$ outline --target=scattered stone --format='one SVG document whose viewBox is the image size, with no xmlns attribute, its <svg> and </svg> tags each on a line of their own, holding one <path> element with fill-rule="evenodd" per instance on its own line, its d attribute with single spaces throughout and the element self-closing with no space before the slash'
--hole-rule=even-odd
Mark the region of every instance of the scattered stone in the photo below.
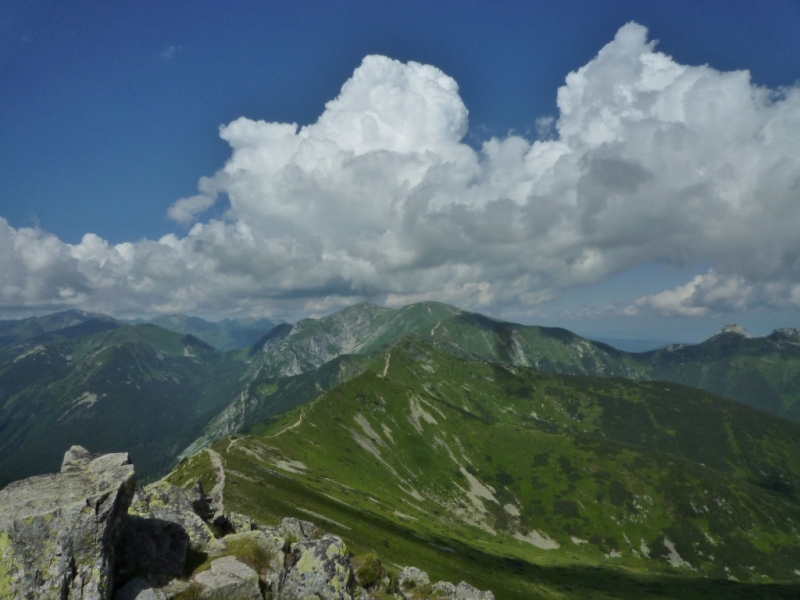
<svg viewBox="0 0 800 600">
<path fill-rule="evenodd" d="M 125 516 L 135 488 L 135 473 L 127 453 L 96 456 L 78 446 L 73 446 L 65 455 L 61 473 L 38 476 L 12 483 L 0 492 L 0 598 L 39 599 L 104 600 L 110 597 L 114 584 L 114 566 L 117 541 L 125 523 Z"/>
<path fill-rule="evenodd" d="M 228 556 L 217 559 L 212 562 L 208 571 L 204 571 L 195 576 L 194 581 L 203 588 L 200 594 L 201 600 L 264 600 L 260 590 L 258 573 L 232 556 Z"/>
<path fill-rule="evenodd" d="M 494 594 L 490 591 L 481 591 L 467 583 L 462 581 L 457 586 L 449 582 L 440 581 L 432 585 L 432 591 L 439 596 L 448 600 L 495 600 Z"/>
</svg>

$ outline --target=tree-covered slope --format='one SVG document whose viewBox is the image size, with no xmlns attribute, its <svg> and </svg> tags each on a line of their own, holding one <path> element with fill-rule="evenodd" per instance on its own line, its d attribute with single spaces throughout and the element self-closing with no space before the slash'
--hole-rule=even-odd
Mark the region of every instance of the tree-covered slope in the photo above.
<svg viewBox="0 0 800 600">
<path fill-rule="evenodd" d="M 3 348 L 3 361 L 0 365 L 0 484 L 34 474 L 56 470 L 65 450 L 77 443 L 103 452 L 130 451 L 141 474 L 146 477 L 162 473 L 171 467 L 178 452 L 199 435 L 206 422 L 227 404 L 239 389 L 243 365 L 192 336 L 183 336 L 152 325 L 124 326 L 94 333 L 91 320 L 81 324 L 52 332 Z M 88 327 L 84 335 L 75 335 L 74 328 Z"/>
<path fill-rule="evenodd" d="M 493 589 L 498 598 L 713 597 L 794 597 L 798 586 L 760 586 L 769 581 L 797 580 L 800 557 L 800 427 L 714 395 L 676 385 L 545 374 L 531 369 L 463 360 L 417 340 L 407 339 L 393 346 L 357 376 L 273 422 L 266 430 L 217 441 L 212 447 L 226 473 L 224 492 L 226 506 L 269 521 L 286 514 L 313 519 L 365 549 L 375 550 L 398 564 L 418 564 L 436 576 L 454 572 L 477 587 Z M 188 486 L 195 477 L 210 477 L 214 467 L 203 451 L 182 463 L 170 478 Z M 701 578 L 747 581 L 759 586 L 717 584 Z"/>
</svg>

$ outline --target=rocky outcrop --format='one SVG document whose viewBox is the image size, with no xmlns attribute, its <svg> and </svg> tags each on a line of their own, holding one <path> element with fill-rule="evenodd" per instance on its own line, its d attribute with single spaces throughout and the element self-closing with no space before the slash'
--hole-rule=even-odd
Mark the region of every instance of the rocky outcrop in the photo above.
<svg viewBox="0 0 800 600">
<path fill-rule="evenodd" d="M 114 570 L 117 539 L 124 526 L 127 512 L 135 487 L 134 469 L 126 453 L 93 456 L 81 447 L 75 446 L 66 453 L 60 473 L 34 477 L 11 484 L 0 492 L 0 599 L 61 600 L 103 600 L 110 597 L 114 584 Z"/>
<path fill-rule="evenodd" d="M 286 517 L 278 527 L 264 527 L 245 515 L 231 513 L 220 515 L 220 507 L 214 507 L 198 483 L 188 491 L 162 481 L 139 488 L 127 454 L 93 455 L 77 445 L 65 454 L 61 472 L 17 482 L 0 491 L 0 600 L 181 600 L 189 598 L 207 600 L 306 600 L 368 600 L 375 597 L 405 600 L 439 597 L 451 600 L 495 600 L 491 592 L 481 592 L 463 582 L 457 586 L 446 582 L 430 584 L 427 574 L 410 566 L 402 570 L 399 577 L 393 576 L 373 554 L 355 573 L 346 546 L 340 538 L 322 533 L 313 523 Z"/>
</svg>

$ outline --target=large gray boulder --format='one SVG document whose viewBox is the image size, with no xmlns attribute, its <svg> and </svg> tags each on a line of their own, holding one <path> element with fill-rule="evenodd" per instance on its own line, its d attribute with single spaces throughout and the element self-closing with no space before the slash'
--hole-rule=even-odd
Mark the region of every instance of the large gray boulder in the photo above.
<svg viewBox="0 0 800 600">
<path fill-rule="evenodd" d="M 60 473 L 38 476 L 12 483 L 0 492 L 0 600 L 104 600 L 110 597 L 114 584 L 115 549 L 135 487 L 135 473 L 127 453 L 96 456 L 76 445 L 66 453 Z"/>
</svg>

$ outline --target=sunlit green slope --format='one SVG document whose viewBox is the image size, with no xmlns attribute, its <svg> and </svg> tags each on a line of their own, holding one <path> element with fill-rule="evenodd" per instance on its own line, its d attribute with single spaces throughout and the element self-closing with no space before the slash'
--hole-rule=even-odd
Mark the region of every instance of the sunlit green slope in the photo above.
<svg viewBox="0 0 800 600">
<path fill-rule="evenodd" d="M 800 427 L 728 400 L 677 385 L 545 374 L 530 369 L 464 361 L 419 340 L 405 339 L 378 357 L 363 373 L 282 417 L 255 435 L 226 438 L 212 445 L 225 467 L 225 506 L 268 522 L 288 514 L 314 520 L 350 540 L 358 550 L 373 549 L 397 564 L 417 564 L 437 578 L 464 579 L 479 587 L 493 589 L 498 598 L 715 597 L 795 597 L 798 585 L 762 586 L 765 582 L 797 580 L 800 561 Z M 209 483 L 217 476 L 206 452 L 200 452 L 181 464 L 169 478 L 188 486 L 201 476 Z M 752 584 L 727 585 L 730 578 Z"/>
</svg>

